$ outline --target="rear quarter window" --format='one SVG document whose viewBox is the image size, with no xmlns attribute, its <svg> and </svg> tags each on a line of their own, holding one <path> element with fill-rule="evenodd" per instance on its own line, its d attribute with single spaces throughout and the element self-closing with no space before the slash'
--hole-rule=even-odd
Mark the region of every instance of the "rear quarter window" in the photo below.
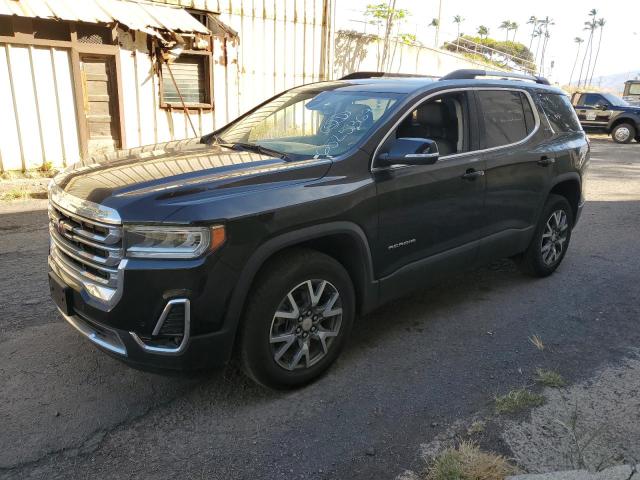
<svg viewBox="0 0 640 480">
<path fill-rule="evenodd" d="M 542 107 L 551 126 L 556 133 L 564 133 L 581 131 L 582 129 L 574 109 L 568 97 L 561 94 L 543 93 L 539 93 L 538 96 Z"/>
<path fill-rule="evenodd" d="M 527 137 L 534 127 L 534 120 L 528 99 L 521 92 L 508 90 L 477 91 L 477 96 L 482 112 L 485 133 L 483 141 L 483 148 L 493 148 L 516 143 Z"/>
</svg>

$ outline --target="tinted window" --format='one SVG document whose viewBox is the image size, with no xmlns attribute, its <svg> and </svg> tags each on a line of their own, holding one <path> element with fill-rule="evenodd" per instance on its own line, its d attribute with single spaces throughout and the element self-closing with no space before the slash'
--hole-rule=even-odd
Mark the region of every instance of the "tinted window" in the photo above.
<svg viewBox="0 0 640 480">
<path fill-rule="evenodd" d="M 640 95 L 640 84 L 631 84 L 629 88 L 629 94 L 632 95 Z"/>
<path fill-rule="evenodd" d="M 607 104 L 609 103 L 600 95 L 598 94 L 583 94 L 579 103 L 580 105 L 589 106 L 593 106 Z"/>
<path fill-rule="evenodd" d="M 483 148 L 491 148 L 515 143 L 522 140 L 528 135 L 527 122 L 525 119 L 525 112 L 520 92 L 516 92 L 505 90 L 496 90 L 494 91 L 478 91 L 477 93 L 480 105 L 482 109 L 484 120 L 485 137 L 483 143 Z"/>
<path fill-rule="evenodd" d="M 527 134 L 531 133 L 535 128 L 535 118 L 532 109 L 531 104 L 528 98 L 524 93 L 520 93 L 522 103 L 524 112 L 527 131 Z"/>
<path fill-rule="evenodd" d="M 558 133 L 565 132 L 573 132 L 580 131 L 581 127 L 574 110 L 568 97 L 560 94 L 539 94 L 539 98 L 545 113 L 553 130 Z"/>
</svg>

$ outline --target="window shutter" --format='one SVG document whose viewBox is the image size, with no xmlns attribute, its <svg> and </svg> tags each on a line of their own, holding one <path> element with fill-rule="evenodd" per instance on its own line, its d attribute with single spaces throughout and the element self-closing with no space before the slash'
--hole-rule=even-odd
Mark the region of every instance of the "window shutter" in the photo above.
<svg viewBox="0 0 640 480">
<path fill-rule="evenodd" d="M 164 98 L 165 103 L 181 103 L 180 96 L 175 86 L 168 68 L 170 68 L 176 83 L 186 104 L 198 103 L 202 104 L 207 102 L 207 98 L 205 84 L 204 58 L 183 56 L 179 58 L 168 67 L 165 63 L 162 66 L 162 75 Z"/>
</svg>

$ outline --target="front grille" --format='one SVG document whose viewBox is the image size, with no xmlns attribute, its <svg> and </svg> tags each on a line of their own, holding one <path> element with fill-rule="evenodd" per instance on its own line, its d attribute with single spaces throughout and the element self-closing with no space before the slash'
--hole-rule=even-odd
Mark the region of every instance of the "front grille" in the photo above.
<svg viewBox="0 0 640 480">
<path fill-rule="evenodd" d="M 122 245 L 122 226 L 107 224 L 70 212 L 51 202 L 49 208 L 49 228 L 51 239 L 51 259 L 58 267 L 81 282 L 87 281 L 110 289 L 117 290 L 119 281 L 118 268 L 123 256 Z"/>
</svg>

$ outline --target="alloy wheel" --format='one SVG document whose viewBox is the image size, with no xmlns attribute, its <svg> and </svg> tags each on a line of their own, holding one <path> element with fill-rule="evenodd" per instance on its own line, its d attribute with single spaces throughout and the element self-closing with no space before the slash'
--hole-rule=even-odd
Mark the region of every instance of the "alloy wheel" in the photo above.
<svg viewBox="0 0 640 480">
<path fill-rule="evenodd" d="M 565 248 L 568 234 L 568 221 L 566 212 L 563 210 L 556 210 L 551 214 L 546 223 L 541 242 L 541 248 L 542 260 L 547 266 L 551 266 L 560 259 Z"/>
<path fill-rule="evenodd" d="M 272 319 L 269 338 L 273 358 L 280 367 L 290 371 L 312 367 L 325 357 L 339 333 L 342 321 L 342 301 L 339 293 L 334 285 L 324 279 L 310 279 L 301 283 L 288 292 L 279 305 Z"/>
</svg>

